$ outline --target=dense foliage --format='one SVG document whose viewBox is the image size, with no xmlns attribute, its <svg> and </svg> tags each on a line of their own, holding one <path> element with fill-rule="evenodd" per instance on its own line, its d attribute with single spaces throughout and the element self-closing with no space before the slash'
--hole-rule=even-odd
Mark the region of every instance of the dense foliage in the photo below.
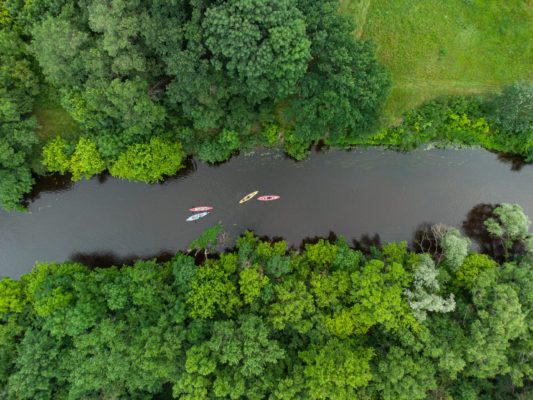
<svg viewBox="0 0 533 400">
<path fill-rule="evenodd" d="M 352 143 L 357 144 L 385 145 L 404 150 L 411 150 L 421 145 L 430 143 L 442 146 L 480 146 L 490 150 L 519 155 L 528 161 L 533 161 L 533 85 L 524 83 L 518 83 L 505 88 L 501 93 L 483 98 L 476 96 L 454 96 L 437 99 L 429 102 L 420 107 L 405 114 L 402 122 L 399 126 L 386 129 L 363 139 L 357 139 Z"/>
<path fill-rule="evenodd" d="M 33 104 L 33 99 L 38 91 L 38 81 L 32 70 L 31 62 L 25 54 L 26 45 L 15 33 L 0 29 L 0 205 L 7 209 L 18 208 L 21 196 L 30 190 L 33 183 L 33 179 L 31 170 L 34 159 L 35 146 L 39 141 L 34 131 L 36 124 L 35 118 L 31 115 Z"/>
<path fill-rule="evenodd" d="M 205 260 L 198 266 L 190 255 L 178 254 L 169 262 L 139 261 L 130 267 L 91 270 L 77 263 L 38 263 L 32 272 L 18 280 L 0 280 L 0 385 L 3 399 L 136 399 L 147 398 L 214 399 L 373 399 L 407 400 L 528 399 L 533 395 L 533 241 L 527 231 L 530 222 L 517 205 L 501 205 L 485 223 L 493 238 L 510 249 L 503 259 L 468 251 L 468 241 L 456 230 L 439 227 L 439 244 L 432 252 L 419 254 L 408 250 L 406 243 L 391 243 L 366 255 L 350 248 L 344 240 L 309 242 L 302 251 L 288 250 L 285 242 L 265 242 L 248 233 L 238 239 L 236 249 Z M 217 224 L 190 248 L 212 247 L 222 228 Z"/>
<path fill-rule="evenodd" d="M 325 137 L 337 142 L 367 134 L 374 126 L 389 85 L 388 75 L 376 60 L 372 46 L 355 39 L 353 22 L 338 13 L 339 0 L 223 0 L 130 1 L 124 0 L 32 0 L 3 0 L 0 5 L 3 50 L 10 59 L 1 62 L 9 74 L 25 86 L 23 110 L 19 112 L 24 132 L 34 129 L 29 113 L 37 85 L 33 70 L 47 90 L 57 93 L 58 102 L 79 126 L 76 132 L 55 131 L 47 134 L 42 163 L 51 172 L 70 172 L 74 179 L 89 178 L 105 169 L 120 178 L 154 182 L 177 171 L 184 154 L 193 154 L 210 163 L 225 161 L 241 148 L 265 144 L 263 128 L 275 124 L 283 127 L 275 142 L 283 142 L 285 131 L 287 152 L 302 159 L 310 145 Z M 31 175 L 26 161 L 35 142 L 33 134 L 1 135 L 14 150 L 4 155 L 6 172 L 0 190 L 3 205 L 12 207 L 31 186 Z M 12 63 L 33 58 L 35 62 L 16 69 Z M 5 83 L 18 97 L 22 90 Z"/>
<path fill-rule="evenodd" d="M 496 139 L 499 145 L 508 149 L 508 151 L 525 155 L 529 160 L 533 160 L 533 83 L 527 82 L 519 82 L 505 88 L 502 93 L 494 97 L 488 104 L 489 112 L 489 117 L 493 122 L 495 127 L 499 133 Z"/>
<path fill-rule="evenodd" d="M 274 118 L 274 105 L 285 100 L 297 126 L 296 133 L 306 139 L 308 144 L 326 135 L 338 137 L 360 135 L 368 131 L 386 92 L 388 77 L 376 60 L 369 45 L 358 42 L 352 34 L 354 25 L 337 13 L 338 1 L 330 0 L 292 2 L 287 0 L 264 1 L 254 0 L 147 2 L 116 0 L 108 1 L 93 0 L 86 2 L 62 1 L 46 7 L 43 3 L 40 15 L 28 15 L 32 7 L 12 8 L 19 19 L 32 21 L 27 33 L 32 37 L 31 48 L 47 81 L 60 90 L 63 105 L 88 134 L 93 136 L 105 158 L 113 159 L 130 145 L 148 141 L 153 135 L 170 134 L 180 127 L 188 126 L 194 142 L 215 141 L 227 128 L 245 136 L 263 118 Z M 229 154 L 223 153 L 219 156 L 206 156 L 208 161 L 226 159 Z"/>
</svg>

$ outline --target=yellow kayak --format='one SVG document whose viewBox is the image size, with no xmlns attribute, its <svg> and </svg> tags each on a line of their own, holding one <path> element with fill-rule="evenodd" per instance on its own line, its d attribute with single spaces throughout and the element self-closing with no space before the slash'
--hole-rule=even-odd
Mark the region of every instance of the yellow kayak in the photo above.
<svg viewBox="0 0 533 400">
<path fill-rule="evenodd" d="M 258 191 L 253 191 L 255 192 L 250 193 L 244 197 L 239 201 L 239 205 L 240 204 L 244 203 L 250 200 L 258 194 Z"/>
</svg>

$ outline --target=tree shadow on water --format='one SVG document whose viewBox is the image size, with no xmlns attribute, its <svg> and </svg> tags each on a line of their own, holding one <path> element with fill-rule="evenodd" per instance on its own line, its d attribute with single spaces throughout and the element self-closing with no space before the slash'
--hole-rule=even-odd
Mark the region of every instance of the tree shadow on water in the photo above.
<svg viewBox="0 0 533 400">
<path fill-rule="evenodd" d="M 175 255 L 175 253 L 168 251 L 161 251 L 152 255 L 146 256 L 135 256 L 137 255 L 120 256 L 110 251 L 104 251 L 102 252 L 78 252 L 73 254 L 69 257 L 70 261 L 79 263 L 91 268 L 107 268 L 115 266 L 119 267 L 124 266 L 132 265 L 137 261 L 154 259 L 158 262 L 166 262 L 171 260 Z"/>
<path fill-rule="evenodd" d="M 22 203 L 26 208 L 32 203 L 39 199 L 42 193 L 55 193 L 67 191 L 75 184 L 71 179 L 71 175 L 69 174 L 62 175 L 58 174 L 50 174 L 52 175 L 39 176 L 35 176 L 35 183 L 31 191 L 24 196 Z"/>
<path fill-rule="evenodd" d="M 312 245 L 317 244 L 320 240 L 324 240 L 330 242 L 330 243 L 334 243 L 337 241 L 338 237 L 334 232 L 330 231 L 328 235 L 329 236 L 321 236 L 307 237 L 303 239 L 300 243 L 299 249 L 300 251 L 304 251 L 307 244 Z"/>
<path fill-rule="evenodd" d="M 158 184 L 163 185 L 167 185 L 171 184 L 176 181 L 182 180 L 197 170 L 197 163 L 192 157 L 188 157 L 184 162 L 184 168 L 180 169 L 175 175 L 167 177 L 161 182 Z"/>
<path fill-rule="evenodd" d="M 374 252 L 383 248 L 383 244 L 380 235 L 376 233 L 375 235 L 364 234 L 358 239 L 352 239 L 352 249 L 361 251 L 364 255 L 370 255 L 374 253 Z"/>
<path fill-rule="evenodd" d="M 528 164 L 523 157 L 522 157 L 518 155 L 499 153 L 497 155 L 498 160 L 502 162 L 511 166 L 511 170 L 514 171 L 521 171 L 524 166 Z"/>
<path fill-rule="evenodd" d="M 435 223 L 425 222 L 417 226 L 414 233 L 412 241 L 413 249 L 416 253 L 427 253 L 435 255 L 440 252 L 439 240 L 434 229 Z"/>
<path fill-rule="evenodd" d="M 490 235 L 485 226 L 484 223 L 488 218 L 493 217 L 493 212 L 498 205 L 486 203 L 480 203 L 472 208 L 467 215 L 465 220 L 463 221 L 462 228 L 466 236 L 472 239 L 480 252 L 489 255 L 498 260 L 503 260 L 505 252 L 501 242 L 501 240 L 495 238 Z"/>
</svg>

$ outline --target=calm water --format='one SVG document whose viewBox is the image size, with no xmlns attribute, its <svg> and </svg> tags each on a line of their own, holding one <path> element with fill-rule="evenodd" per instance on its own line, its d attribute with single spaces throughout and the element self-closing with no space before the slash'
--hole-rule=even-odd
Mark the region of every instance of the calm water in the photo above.
<svg viewBox="0 0 533 400">
<path fill-rule="evenodd" d="M 242 155 L 216 167 L 194 162 L 186 172 L 160 186 L 122 181 L 111 178 L 81 182 L 68 186 L 56 178 L 42 181 L 29 206 L 29 213 L 0 213 L 0 274 L 16 277 L 30 270 L 36 261 L 56 261 L 75 260 L 94 265 L 121 264 L 137 257 L 165 256 L 184 248 L 206 228 L 220 220 L 233 239 L 248 228 L 260 235 L 285 238 L 290 244 L 297 246 L 307 237 L 327 236 L 331 231 L 362 242 L 369 239 L 387 241 L 412 239 L 418 227 L 426 223 L 441 222 L 459 227 L 468 226 L 467 218 L 475 218 L 484 203 L 515 202 L 521 204 L 529 215 L 533 217 L 533 165 L 525 165 L 520 169 L 495 155 L 481 150 L 442 150 L 420 151 L 404 154 L 383 150 L 373 149 L 347 152 L 336 151 L 312 154 L 307 161 L 297 163 L 276 153 L 260 152 L 253 155 Z M 260 190 L 260 194 L 276 194 L 282 196 L 280 200 L 268 203 L 253 201 L 239 206 L 238 200 L 253 190 Z M 209 216 L 196 223 L 184 222 L 191 213 L 187 210 L 194 205 L 211 205 L 216 208 Z"/>
</svg>

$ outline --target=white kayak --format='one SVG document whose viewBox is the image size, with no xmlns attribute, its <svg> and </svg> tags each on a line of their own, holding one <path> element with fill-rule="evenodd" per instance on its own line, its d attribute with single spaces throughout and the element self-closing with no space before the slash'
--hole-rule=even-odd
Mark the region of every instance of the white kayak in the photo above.
<svg viewBox="0 0 533 400">
<path fill-rule="evenodd" d="M 193 215 L 186 219 L 187 223 L 188 222 L 196 221 L 208 215 L 210 213 L 208 212 L 202 212 Z"/>
</svg>

